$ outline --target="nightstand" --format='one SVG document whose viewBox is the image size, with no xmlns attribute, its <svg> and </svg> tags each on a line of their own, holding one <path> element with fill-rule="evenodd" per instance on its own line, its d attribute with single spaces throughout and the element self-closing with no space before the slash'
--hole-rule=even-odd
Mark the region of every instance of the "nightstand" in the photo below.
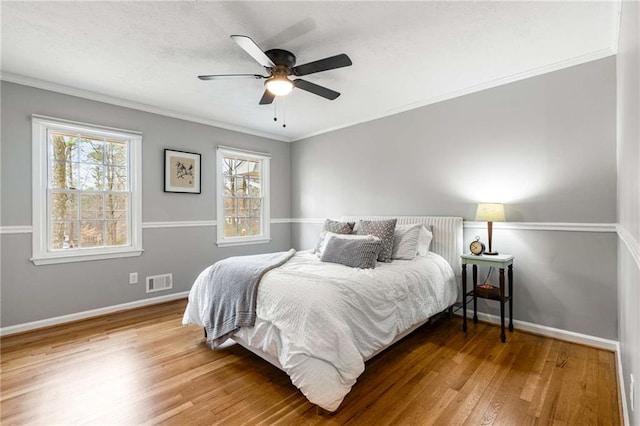
<svg viewBox="0 0 640 426">
<path fill-rule="evenodd" d="M 492 300 L 497 300 L 500 304 L 501 328 L 501 340 L 504 344 L 506 340 L 505 327 L 505 303 L 509 301 L 509 331 L 513 332 L 513 264 L 514 256 L 505 254 L 495 255 L 483 255 L 461 254 L 462 268 L 463 310 L 463 332 L 467 332 L 467 320 L 466 309 L 469 296 L 472 296 L 474 313 L 473 322 L 477 324 L 477 297 Z M 493 267 L 499 270 L 499 287 L 490 286 L 488 287 L 478 286 L 478 266 L 484 266 Z M 473 265 L 473 289 L 467 292 L 467 264 Z M 508 281 L 508 295 L 505 295 L 505 268 L 507 269 Z"/>
</svg>

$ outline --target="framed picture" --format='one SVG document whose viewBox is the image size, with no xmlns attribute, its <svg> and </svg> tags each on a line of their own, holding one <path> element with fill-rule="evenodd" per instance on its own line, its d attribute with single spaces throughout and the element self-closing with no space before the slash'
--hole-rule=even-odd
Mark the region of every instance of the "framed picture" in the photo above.
<svg viewBox="0 0 640 426">
<path fill-rule="evenodd" d="M 165 177 L 164 188 L 164 192 L 187 193 L 201 193 L 201 154 L 173 150 L 169 149 L 164 149 L 164 171 Z"/>
</svg>

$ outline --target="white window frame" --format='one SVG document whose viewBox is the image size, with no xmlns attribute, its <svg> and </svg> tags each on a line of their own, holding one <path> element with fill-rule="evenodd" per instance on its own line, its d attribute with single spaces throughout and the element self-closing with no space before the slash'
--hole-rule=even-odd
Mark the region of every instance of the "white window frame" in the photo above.
<svg viewBox="0 0 640 426">
<path fill-rule="evenodd" d="M 32 227 L 33 256 L 30 260 L 36 265 L 41 265 L 138 256 L 142 254 L 142 196 L 141 192 L 142 174 L 142 160 L 141 153 L 142 133 L 44 116 L 32 115 Z M 130 204 L 128 212 L 129 245 L 113 247 L 81 248 L 70 250 L 49 250 L 49 243 L 51 224 L 50 215 L 48 211 L 49 160 L 48 143 L 48 133 L 50 131 L 75 132 L 103 137 L 126 139 L 128 143 L 128 173 L 130 197 Z"/>
<path fill-rule="evenodd" d="M 216 168 L 217 190 L 216 198 L 217 208 L 217 246 L 221 247 L 242 245 L 267 243 L 271 241 L 270 236 L 270 190 L 269 186 L 270 178 L 270 154 L 257 152 L 233 148 L 219 145 L 216 151 L 217 166 Z M 257 236 L 229 237 L 224 237 L 224 225 L 225 221 L 224 212 L 224 179 L 223 174 L 224 168 L 224 164 L 223 160 L 225 156 L 233 156 L 255 161 L 260 161 L 262 166 L 261 175 L 262 207 L 262 212 L 261 225 L 262 235 Z"/>
</svg>

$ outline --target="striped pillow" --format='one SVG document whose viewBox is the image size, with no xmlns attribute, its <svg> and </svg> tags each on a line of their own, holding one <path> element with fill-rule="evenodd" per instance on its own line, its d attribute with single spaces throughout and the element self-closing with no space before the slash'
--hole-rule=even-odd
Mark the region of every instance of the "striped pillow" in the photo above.
<svg viewBox="0 0 640 426">
<path fill-rule="evenodd" d="M 373 236 L 368 236 L 368 238 L 343 238 L 337 235 L 332 235 L 327 238 L 320 260 L 324 262 L 338 263 L 347 266 L 364 269 L 375 268 L 377 259 L 382 245 L 381 239 Z"/>
<path fill-rule="evenodd" d="M 394 232 L 394 241 L 392 253 L 392 259 L 410 260 L 416 257 L 418 250 L 418 245 L 421 233 L 422 224 L 415 224 L 411 225 L 397 225 Z"/>
</svg>

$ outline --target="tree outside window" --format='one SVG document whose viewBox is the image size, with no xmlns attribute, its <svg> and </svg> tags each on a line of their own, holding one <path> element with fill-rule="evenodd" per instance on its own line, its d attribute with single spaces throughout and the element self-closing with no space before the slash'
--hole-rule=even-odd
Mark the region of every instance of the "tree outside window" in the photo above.
<svg viewBox="0 0 640 426">
<path fill-rule="evenodd" d="M 218 148 L 218 178 L 221 184 L 218 199 L 219 206 L 218 223 L 218 244 L 232 243 L 262 242 L 268 241 L 268 213 L 267 209 L 268 197 L 268 171 L 269 159 L 267 155 L 228 149 Z"/>
</svg>

